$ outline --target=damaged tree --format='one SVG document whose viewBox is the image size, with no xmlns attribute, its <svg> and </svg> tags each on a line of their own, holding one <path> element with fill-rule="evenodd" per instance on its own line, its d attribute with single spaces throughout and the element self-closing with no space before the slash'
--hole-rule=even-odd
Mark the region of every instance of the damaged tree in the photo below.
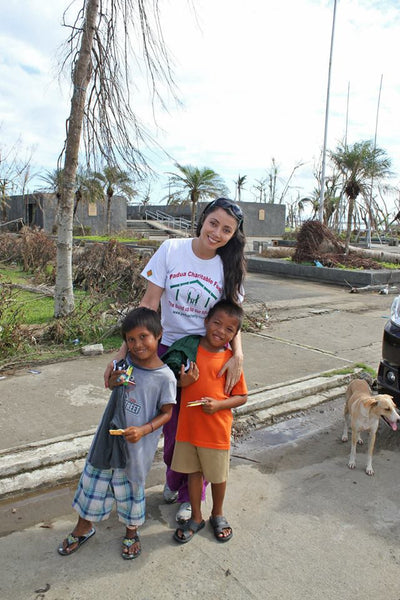
<svg viewBox="0 0 400 600">
<path fill-rule="evenodd" d="M 300 263 L 309 262 L 315 263 L 317 261 L 327 267 L 333 267 L 339 264 L 355 268 L 363 268 L 378 269 L 382 268 L 381 262 L 400 263 L 400 255 L 376 250 L 367 250 L 351 246 L 350 245 L 348 253 L 346 247 L 330 230 L 330 229 L 318 221 L 312 220 L 308 220 L 302 226 L 297 236 L 296 248 L 292 258 L 294 262 Z"/>
<path fill-rule="evenodd" d="M 131 99 L 128 62 L 142 61 L 147 70 L 154 99 L 159 97 L 156 82 L 164 82 L 173 92 L 173 81 L 159 21 L 158 0 L 151 2 L 151 13 L 146 8 L 146 0 L 85 0 L 72 26 L 66 25 L 64 13 L 64 25 L 70 27 L 71 32 L 67 41 L 68 49 L 62 68 L 70 63 L 73 88 L 70 113 L 67 123 L 67 133 L 63 154 L 64 160 L 62 184 L 59 205 L 57 252 L 57 269 L 55 299 L 55 316 L 65 316 L 74 310 L 72 275 L 72 236 L 76 178 L 81 138 L 83 137 L 88 166 L 95 166 L 96 159 L 100 159 L 111 167 L 118 167 L 121 162 L 140 180 L 149 167 L 139 147 L 143 143 L 149 143 L 151 138 L 139 122 L 130 105 Z M 129 29 L 136 34 L 137 48 L 141 47 L 141 59 L 137 51 L 133 54 L 129 38 Z"/>
</svg>

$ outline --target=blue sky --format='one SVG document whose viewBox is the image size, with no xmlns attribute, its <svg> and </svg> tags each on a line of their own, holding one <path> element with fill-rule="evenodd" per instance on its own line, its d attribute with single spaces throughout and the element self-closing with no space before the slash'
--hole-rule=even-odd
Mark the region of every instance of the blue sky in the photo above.
<svg viewBox="0 0 400 600">
<path fill-rule="evenodd" d="M 168 112 L 158 110 L 156 127 L 141 75 L 134 73 L 134 81 L 142 91 L 137 100 L 137 113 L 156 139 L 179 163 L 210 167 L 221 175 L 234 196 L 234 181 L 239 174 L 248 176 L 243 200 L 254 200 L 254 180 L 264 178 L 274 156 L 284 183 L 297 163 L 303 163 L 293 177 L 288 199 L 311 194 L 315 184 L 313 173 L 322 149 L 329 53 L 334 0 L 195 0 L 159 0 L 166 42 L 173 57 L 175 77 L 183 107 L 169 101 Z M 35 171 L 54 170 L 64 139 L 65 123 L 69 110 L 69 88 L 66 80 L 60 83 L 57 77 L 57 62 L 60 44 L 67 38 L 67 30 L 61 26 L 62 14 L 69 2 L 60 0 L 45 3 L 41 0 L 1 0 L 3 7 L 0 29 L 0 148 L 8 148 L 20 137 L 23 147 L 34 147 L 33 166 Z M 379 86 L 383 78 L 376 143 L 392 157 L 395 186 L 400 176 L 400 70 L 398 66 L 400 31 L 400 10 L 397 2 L 385 0 L 338 0 L 332 70 L 330 110 L 328 129 L 328 148 L 334 149 L 345 133 L 348 89 L 349 95 L 348 143 L 374 138 Z M 173 170 L 174 159 L 152 152 L 153 167 L 161 179 L 152 185 L 152 201 L 157 202 L 166 192 L 167 172 Z"/>
</svg>

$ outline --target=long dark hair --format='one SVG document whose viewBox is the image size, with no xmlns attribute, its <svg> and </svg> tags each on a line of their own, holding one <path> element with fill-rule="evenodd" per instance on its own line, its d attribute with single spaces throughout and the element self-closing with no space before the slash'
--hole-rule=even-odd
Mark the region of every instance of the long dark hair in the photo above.
<svg viewBox="0 0 400 600">
<path fill-rule="evenodd" d="M 243 291 L 243 285 L 246 269 L 245 264 L 244 251 L 246 240 L 243 230 L 243 214 L 239 206 L 230 200 L 225 198 L 218 198 L 205 207 L 198 221 L 196 232 L 197 237 L 199 237 L 205 218 L 210 214 L 219 208 L 223 208 L 225 212 L 236 219 L 238 225 L 234 234 L 226 245 L 217 249 L 217 254 L 220 255 L 223 264 L 224 274 L 224 297 L 229 300 L 236 303 L 240 302 Z"/>
</svg>

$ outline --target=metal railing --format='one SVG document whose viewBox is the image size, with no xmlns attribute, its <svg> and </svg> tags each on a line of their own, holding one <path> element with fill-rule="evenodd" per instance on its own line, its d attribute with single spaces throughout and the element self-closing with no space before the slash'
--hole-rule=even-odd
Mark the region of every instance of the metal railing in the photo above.
<svg viewBox="0 0 400 600">
<path fill-rule="evenodd" d="M 164 212 L 160 210 L 152 211 L 154 210 L 145 210 L 145 220 L 155 220 L 173 229 L 177 229 L 187 231 L 191 229 L 191 222 L 183 217 L 175 217 Z"/>
<path fill-rule="evenodd" d="M 20 222 L 21 222 L 22 225 L 24 225 L 24 221 L 23 218 L 18 218 L 7 222 L 1 223 L 0 222 L 0 227 L 2 226 L 6 226 L 13 223 Z"/>
</svg>

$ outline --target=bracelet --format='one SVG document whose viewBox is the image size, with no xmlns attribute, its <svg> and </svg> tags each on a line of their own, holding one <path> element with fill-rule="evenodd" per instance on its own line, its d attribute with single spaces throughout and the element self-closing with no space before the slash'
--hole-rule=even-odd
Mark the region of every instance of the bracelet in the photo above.
<svg viewBox="0 0 400 600">
<path fill-rule="evenodd" d="M 150 421 L 149 423 L 151 427 L 151 434 L 154 430 L 153 423 Z"/>
</svg>

